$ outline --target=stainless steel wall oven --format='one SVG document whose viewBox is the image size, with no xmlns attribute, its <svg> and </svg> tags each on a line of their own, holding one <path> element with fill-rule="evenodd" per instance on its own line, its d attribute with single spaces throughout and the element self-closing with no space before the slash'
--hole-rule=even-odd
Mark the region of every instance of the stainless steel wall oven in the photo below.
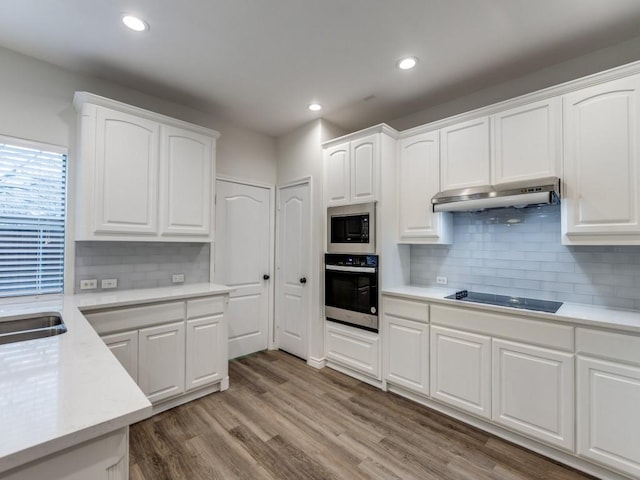
<svg viewBox="0 0 640 480">
<path fill-rule="evenodd" d="M 325 254 L 325 317 L 329 320 L 376 332 L 378 332 L 378 255 Z"/>
</svg>

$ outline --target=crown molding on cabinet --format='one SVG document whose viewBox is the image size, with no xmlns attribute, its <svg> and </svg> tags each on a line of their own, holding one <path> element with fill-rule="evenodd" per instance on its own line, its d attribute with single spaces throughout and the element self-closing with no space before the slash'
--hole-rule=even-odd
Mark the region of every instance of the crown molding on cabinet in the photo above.
<svg viewBox="0 0 640 480">
<path fill-rule="evenodd" d="M 417 134 L 431 132 L 452 125 L 484 116 L 489 116 L 508 109 L 520 107 L 534 102 L 556 97 L 588 87 L 640 73 L 640 61 L 635 62 L 593 74 L 550 87 L 473 110 L 398 132 L 398 138 L 406 138 Z"/>
<path fill-rule="evenodd" d="M 73 104 L 78 112 L 82 111 L 83 105 L 87 103 L 112 109 L 139 117 L 184 129 L 204 135 L 212 137 L 217 140 L 221 135 L 218 131 L 161 114 L 130 105 L 114 100 L 83 91 L 78 91 L 74 93 Z"/>
<path fill-rule="evenodd" d="M 398 139 L 400 135 L 398 131 L 384 123 L 376 125 L 354 132 L 329 140 L 322 143 L 322 147 L 325 148 L 342 143 L 346 141 L 351 141 L 364 136 L 379 133 L 384 133 L 386 134 L 394 139 Z"/>
</svg>

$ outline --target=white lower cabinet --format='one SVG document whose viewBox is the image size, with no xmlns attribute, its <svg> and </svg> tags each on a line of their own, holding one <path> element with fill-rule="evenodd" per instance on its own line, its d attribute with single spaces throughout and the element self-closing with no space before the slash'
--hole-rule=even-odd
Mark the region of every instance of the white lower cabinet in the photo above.
<svg viewBox="0 0 640 480">
<path fill-rule="evenodd" d="M 138 330 L 129 331 L 106 335 L 102 336 L 102 339 L 129 374 L 136 383 L 138 383 Z"/>
<path fill-rule="evenodd" d="M 140 329 L 139 337 L 138 384 L 149 400 L 153 403 L 172 397 L 184 392 L 185 388 L 185 327 L 183 322 Z"/>
<path fill-rule="evenodd" d="M 577 451 L 579 455 L 635 478 L 640 478 L 640 336 L 628 334 L 601 331 L 583 328 L 577 328 L 576 332 L 577 366 Z"/>
<path fill-rule="evenodd" d="M 329 362 L 334 362 L 342 366 L 378 380 L 381 380 L 380 363 L 380 347 L 378 334 L 364 330 L 332 322 L 325 321 L 325 341 L 326 357 Z"/>
<path fill-rule="evenodd" d="M 417 393 L 428 396 L 429 390 L 429 343 L 428 304 L 421 302 L 397 298 L 384 295 L 383 300 L 382 331 L 383 335 L 383 365 L 384 379 L 390 384 L 400 386 Z"/>
<path fill-rule="evenodd" d="M 496 339 L 492 339 L 492 420 L 511 429 L 545 442 L 572 451 L 574 447 L 574 378 L 573 355 L 540 347 Z"/>
<path fill-rule="evenodd" d="M 431 326 L 430 384 L 430 393 L 433 398 L 476 415 L 486 418 L 491 418 L 491 337 L 437 326 Z"/>
<path fill-rule="evenodd" d="M 129 428 L 125 427 L 97 438 L 27 464 L 2 475 L 2 480 L 129 480 Z"/>
<path fill-rule="evenodd" d="M 225 314 L 228 295 L 221 294 L 178 301 L 163 302 L 119 308 L 108 308 L 84 313 L 89 322 L 152 403 L 162 409 L 170 408 L 198 396 L 197 390 L 202 390 L 203 394 L 210 393 L 217 383 L 220 390 L 228 389 L 228 332 Z"/>
<path fill-rule="evenodd" d="M 226 357 L 221 357 L 219 345 L 227 340 L 222 323 L 223 315 L 187 320 L 186 345 L 186 390 L 189 391 L 222 380 L 226 375 L 224 366 Z"/>
<path fill-rule="evenodd" d="M 579 356 L 577 364 L 578 372 L 578 454 L 640 479 L 640 367 Z"/>
<path fill-rule="evenodd" d="M 384 347 L 386 352 L 385 359 L 385 379 L 389 382 L 399 385 L 421 394 L 428 395 L 429 389 L 429 326 L 426 324 L 389 315 L 385 315 L 384 322 Z"/>
</svg>

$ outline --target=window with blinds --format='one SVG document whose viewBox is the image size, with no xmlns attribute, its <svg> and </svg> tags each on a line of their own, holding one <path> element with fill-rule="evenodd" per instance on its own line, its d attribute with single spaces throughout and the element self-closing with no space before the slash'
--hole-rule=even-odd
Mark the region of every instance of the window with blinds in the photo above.
<svg viewBox="0 0 640 480">
<path fill-rule="evenodd" d="M 0 136 L 0 297 L 54 293 L 63 292 L 64 264 L 67 154 L 63 149 Z"/>
</svg>

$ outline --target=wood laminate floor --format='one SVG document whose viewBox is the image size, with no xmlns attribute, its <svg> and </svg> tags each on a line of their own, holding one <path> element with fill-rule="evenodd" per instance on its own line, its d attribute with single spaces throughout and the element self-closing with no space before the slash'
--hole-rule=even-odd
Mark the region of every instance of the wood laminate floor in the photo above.
<svg viewBox="0 0 640 480">
<path fill-rule="evenodd" d="M 308 366 L 302 361 L 283 352 L 263 352 L 230 362 L 230 387 L 228 391 L 211 395 L 155 416 L 130 428 L 130 480 L 190 479 L 258 480 L 307 479 L 409 479 L 432 480 L 454 479 L 477 480 L 490 479 L 513 480 L 575 480 L 592 478 L 396 395 L 386 393 L 328 368 L 317 370 Z"/>
</svg>

